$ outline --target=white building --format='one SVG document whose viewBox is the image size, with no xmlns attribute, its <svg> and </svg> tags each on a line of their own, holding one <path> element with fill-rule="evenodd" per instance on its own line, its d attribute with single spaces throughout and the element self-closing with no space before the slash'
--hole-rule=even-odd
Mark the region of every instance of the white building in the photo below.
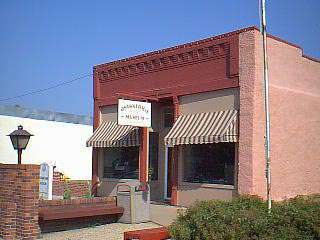
<svg viewBox="0 0 320 240">
<path fill-rule="evenodd" d="M 0 106 L 0 163 L 12 164 L 17 163 L 17 153 L 13 148 L 10 139 L 7 135 L 17 129 L 18 125 L 22 125 L 24 129 L 33 134 L 28 144 L 27 149 L 22 152 L 22 164 L 39 164 L 43 162 L 53 163 L 56 167 L 56 170 L 68 176 L 73 180 L 87 180 L 91 179 L 91 167 L 92 149 L 86 147 L 86 141 L 92 134 L 92 118 L 90 117 L 63 113 L 59 113 L 48 111 L 42 111 L 31 109 L 23 108 L 19 106 Z"/>
</svg>

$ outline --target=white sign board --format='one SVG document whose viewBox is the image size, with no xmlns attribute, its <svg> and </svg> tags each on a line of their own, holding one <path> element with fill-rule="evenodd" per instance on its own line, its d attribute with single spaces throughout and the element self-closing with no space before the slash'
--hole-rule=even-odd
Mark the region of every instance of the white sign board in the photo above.
<svg viewBox="0 0 320 240">
<path fill-rule="evenodd" d="M 119 99 L 118 102 L 118 125 L 126 125 L 142 127 L 151 127 L 151 103 L 145 102 L 136 101 Z"/>
<path fill-rule="evenodd" d="M 48 199 L 51 200 L 52 198 L 52 183 L 53 167 L 46 163 L 42 163 L 40 166 L 40 178 L 39 189 L 40 197 L 44 199 Z"/>
</svg>

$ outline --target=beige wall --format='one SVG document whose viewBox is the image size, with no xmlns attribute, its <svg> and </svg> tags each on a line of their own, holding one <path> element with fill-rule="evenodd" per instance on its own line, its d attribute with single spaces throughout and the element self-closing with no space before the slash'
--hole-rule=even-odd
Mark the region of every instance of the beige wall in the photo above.
<svg viewBox="0 0 320 240">
<path fill-rule="evenodd" d="M 102 107 L 100 110 L 100 122 L 117 122 L 117 105 L 114 105 L 110 106 Z"/>
<path fill-rule="evenodd" d="M 181 206 L 189 206 L 193 204 L 195 202 L 201 200 L 211 200 L 215 199 L 224 200 L 231 200 L 235 197 L 237 196 L 237 191 L 232 188 L 233 187 L 227 188 L 230 186 L 224 186 L 220 188 L 220 186 L 216 185 L 217 186 L 212 186 L 211 184 L 206 186 L 202 184 L 203 185 L 192 184 L 188 184 L 179 186 L 178 197 L 178 205 Z"/>
<path fill-rule="evenodd" d="M 237 88 L 226 89 L 196 94 L 179 97 L 179 101 L 180 111 L 181 115 L 192 114 L 196 113 L 209 112 L 213 112 L 232 109 L 239 109 L 239 92 Z"/>
<path fill-rule="evenodd" d="M 300 194 L 320 193 L 320 103 L 320 63 L 308 59 L 302 56 L 302 50 L 268 37 L 269 74 L 270 90 L 271 149 L 272 198 L 278 200 L 293 197 Z M 255 30 L 240 34 L 240 101 L 239 180 L 239 192 L 246 194 L 257 194 L 266 198 L 266 192 L 264 150 L 264 137 L 263 78 L 262 51 L 261 39 L 259 32 Z"/>
</svg>

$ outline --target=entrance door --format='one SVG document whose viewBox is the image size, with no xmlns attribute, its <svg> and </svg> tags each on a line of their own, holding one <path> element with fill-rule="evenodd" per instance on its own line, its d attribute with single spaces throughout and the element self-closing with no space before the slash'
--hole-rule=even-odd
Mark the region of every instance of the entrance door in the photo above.
<svg viewBox="0 0 320 240">
<path fill-rule="evenodd" d="M 167 177 L 166 175 L 167 181 L 167 194 L 166 198 L 170 199 L 171 198 L 172 186 L 172 177 L 173 161 L 172 162 L 173 156 L 173 149 L 172 147 L 168 147 L 167 154 L 167 173 L 166 171 Z"/>
</svg>

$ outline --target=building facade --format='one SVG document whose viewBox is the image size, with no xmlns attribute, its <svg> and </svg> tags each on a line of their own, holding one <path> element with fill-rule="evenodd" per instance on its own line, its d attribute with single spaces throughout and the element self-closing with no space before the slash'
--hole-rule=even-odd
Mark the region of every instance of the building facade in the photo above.
<svg viewBox="0 0 320 240">
<path fill-rule="evenodd" d="M 22 125 L 24 129 L 35 135 L 31 137 L 27 147 L 22 154 L 22 164 L 39 164 L 46 162 L 55 166 L 55 171 L 66 175 L 72 180 L 90 180 L 91 178 L 92 154 L 91 149 L 86 148 L 85 143 L 92 133 L 92 118 L 85 116 L 32 109 L 18 106 L 0 106 L 0 162 L 6 164 L 17 164 L 17 153 L 13 148 L 10 139 L 7 135 L 17 129 L 18 125 Z"/>
<path fill-rule="evenodd" d="M 116 195 L 116 186 L 120 183 L 133 183 L 146 178 L 151 187 L 151 198 L 158 201 L 169 200 L 172 205 L 188 206 L 197 200 L 216 199 L 231 199 L 240 194 L 258 195 L 266 198 L 266 189 L 264 150 L 264 119 L 262 42 L 259 30 L 254 26 L 214 37 L 109 63 L 94 66 L 94 134 L 87 142 L 87 146 L 93 146 L 92 176 L 99 177 L 102 183 L 98 189 L 97 195 Z M 300 47 L 270 35 L 268 41 L 271 122 L 271 142 L 272 198 L 278 200 L 293 197 L 300 194 L 320 193 L 320 147 L 320 65 L 319 61 L 304 55 Z M 119 98 L 152 102 L 152 124 L 151 129 L 117 126 L 117 103 Z"/>
</svg>

